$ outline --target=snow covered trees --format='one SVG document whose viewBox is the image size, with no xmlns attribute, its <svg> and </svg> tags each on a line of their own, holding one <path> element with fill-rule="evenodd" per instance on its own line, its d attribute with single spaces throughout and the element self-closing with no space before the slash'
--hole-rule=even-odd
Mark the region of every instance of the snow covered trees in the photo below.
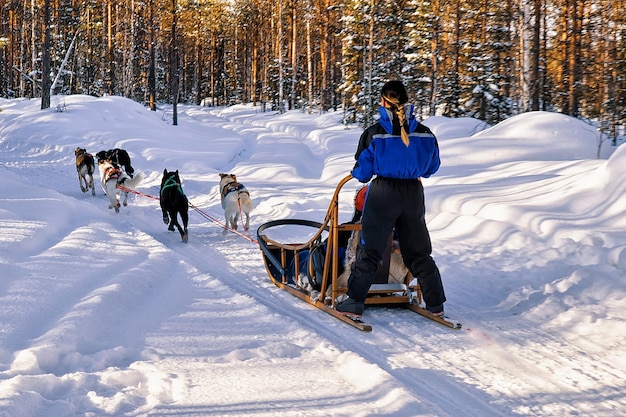
<svg viewBox="0 0 626 417">
<path fill-rule="evenodd" d="M 45 24 L 45 0 L 12 1 L 0 0 L 0 95 L 40 97 L 45 53 L 50 53 L 49 79 L 56 79 L 53 94 L 120 94 L 156 108 L 156 101 L 171 103 L 172 96 L 183 102 L 222 105 L 241 102 L 260 104 L 264 110 L 306 109 L 310 111 L 344 110 L 346 122 L 368 124 L 375 111 L 379 87 L 390 77 L 399 78 L 409 87 L 422 118 L 430 114 L 474 116 L 493 124 L 514 114 L 534 110 L 560 111 L 577 117 L 598 119 L 603 130 L 612 137 L 626 121 L 626 43 L 626 0 L 505 0 L 497 3 L 484 0 L 276 0 L 178 0 L 173 11 L 171 0 L 56 0 L 50 9 L 50 24 Z M 177 95 L 169 91 L 175 73 L 180 79 Z M 50 34 L 50 48 L 44 46 L 46 29 Z M 78 32 L 72 52 L 66 54 Z"/>
</svg>

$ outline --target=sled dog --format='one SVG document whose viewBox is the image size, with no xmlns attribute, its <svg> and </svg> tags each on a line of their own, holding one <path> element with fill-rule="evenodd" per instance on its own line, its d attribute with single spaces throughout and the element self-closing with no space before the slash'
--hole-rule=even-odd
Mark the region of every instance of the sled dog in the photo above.
<svg viewBox="0 0 626 417">
<path fill-rule="evenodd" d="M 131 160 L 129 155 L 127 151 L 123 149 L 115 148 L 116 149 L 103 150 L 99 151 L 96 155 L 99 161 L 101 159 L 110 161 L 120 167 L 122 167 L 126 174 L 131 178 L 134 176 L 134 169 L 131 165 Z"/>
<path fill-rule="evenodd" d="M 225 211 L 225 222 L 227 227 L 237 230 L 240 213 L 245 216 L 244 229 L 247 232 L 249 228 L 250 213 L 254 207 L 253 202 L 245 186 L 237 181 L 236 175 L 231 174 L 220 173 L 220 183 L 221 203 L 222 207 Z M 227 234 L 227 229 L 223 229 L 223 234 Z"/>
<path fill-rule="evenodd" d="M 95 164 L 94 157 L 90 154 L 86 152 L 86 149 L 78 147 L 75 149 L 76 167 L 78 174 L 79 184 L 82 192 L 88 192 L 90 188 L 93 196 L 95 196 L 95 192 L 93 176 L 95 169 Z"/>
<path fill-rule="evenodd" d="M 188 210 L 189 206 L 187 198 L 183 192 L 178 170 L 169 172 L 164 168 L 160 191 L 160 206 L 162 210 L 163 222 L 168 225 L 168 230 L 173 231 L 175 225 L 178 230 L 184 243 L 188 243 Z M 178 222 L 177 217 L 179 213 L 183 224 L 182 228 Z"/>
<path fill-rule="evenodd" d="M 121 195 L 124 195 L 123 205 L 127 207 L 128 192 L 117 188 L 117 185 L 122 185 L 127 188 L 131 189 L 135 187 L 141 178 L 141 174 L 132 178 L 122 170 L 116 164 L 104 159 L 98 159 L 98 165 L 102 187 L 110 202 L 109 209 L 114 208 L 116 213 L 119 213 Z"/>
</svg>

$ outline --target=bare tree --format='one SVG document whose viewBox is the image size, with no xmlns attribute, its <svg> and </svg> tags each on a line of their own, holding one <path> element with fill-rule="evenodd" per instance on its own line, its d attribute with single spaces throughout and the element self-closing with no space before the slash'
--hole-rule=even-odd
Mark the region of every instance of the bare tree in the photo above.
<svg viewBox="0 0 626 417">
<path fill-rule="evenodd" d="M 46 109 L 50 108 L 51 97 L 50 96 L 50 49 L 51 45 L 50 36 L 50 0 L 44 0 L 44 17 L 43 21 L 44 29 L 44 40 L 42 48 L 42 75 L 41 79 L 42 87 L 41 85 L 42 92 L 41 109 Z"/>
<path fill-rule="evenodd" d="M 147 78 L 149 97 L 149 106 L 152 111 L 156 111 L 156 58 L 155 45 L 156 41 L 155 36 L 155 23 L 154 4 L 155 0 L 149 0 L 148 8 L 149 6 L 149 46 L 148 80 Z"/>
<path fill-rule="evenodd" d="M 178 125 L 178 120 L 177 109 L 179 89 L 179 72 L 177 30 L 177 0 L 172 0 L 171 7 L 172 23 L 171 27 L 170 74 L 170 83 L 172 106 L 173 115 L 172 118 L 172 122 L 174 126 Z"/>
<path fill-rule="evenodd" d="M 291 0 L 291 38 L 290 42 L 291 46 L 291 64 L 292 74 L 291 78 L 290 99 L 290 109 L 294 109 L 296 107 L 295 103 L 296 99 L 296 85 L 298 78 L 298 46 L 297 39 L 298 41 L 297 24 L 297 0 Z"/>
<path fill-rule="evenodd" d="M 541 85 L 539 72 L 541 56 L 540 42 L 541 38 L 542 6 L 542 0 L 534 0 L 534 28 L 533 35 L 532 58 L 531 87 L 531 110 L 535 111 L 539 110 L 540 95 Z"/>
<path fill-rule="evenodd" d="M 278 106 L 281 113 L 285 111 L 284 100 L 284 84 L 283 51 L 282 52 L 283 44 L 283 0 L 279 0 L 278 5 L 277 39 L 276 44 L 276 54 L 278 58 Z"/>
<path fill-rule="evenodd" d="M 308 113 L 311 114 L 314 105 L 313 88 L 314 79 L 313 68 L 312 46 L 311 43 L 311 29 L 312 11 L 312 7 L 311 0 L 307 0 L 307 9 L 305 18 L 306 22 L 306 47 L 307 51 L 306 55 L 307 59 L 307 74 L 308 96 Z"/>
<path fill-rule="evenodd" d="M 429 103 L 429 115 L 435 115 L 437 102 L 438 90 L 439 66 L 438 64 L 440 52 L 440 38 L 441 30 L 439 8 L 440 8 L 440 4 L 439 0 L 433 0 L 432 4 L 433 10 L 433 17 L 431 39 L 431 47 L 430 51 L 431 59 L 431 72 L 430 76 L 431 82 L 431 91 Z"/>
<path fill-rule="evenodd" d="M 568 59 L 569 63 L 568 82 L 568 99 L 566 109 L 566 113 L 573 116 L 579 116 L 580 89 L 581 69 L 580 61 L 581 53 L 581 41 L 582 19 L 584 5 L 584 1 L 578 0 L 568 0 L 568 10 L 571 27 L 568 46 Z"/>
</svg>

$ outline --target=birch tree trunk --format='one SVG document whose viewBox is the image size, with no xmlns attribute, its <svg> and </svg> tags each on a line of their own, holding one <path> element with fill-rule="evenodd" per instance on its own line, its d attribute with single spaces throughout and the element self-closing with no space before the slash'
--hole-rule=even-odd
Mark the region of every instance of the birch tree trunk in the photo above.
<svg viewBox="0 0 626 417">
<path fill-rule="evenodd" d="M 66 65 L 73 49 L 79 33 L 77 30 L 66 52 L 64 59 L 60 65 L 54 80 L 51 85 L 49 89 L 49 95 L 52 96 L 56 87 L 57 83 L 59 79 L 62 75 L 64 71 L 64 68 Z M 45 0 L 48 1 L 50 0 Z"/>
</svg>

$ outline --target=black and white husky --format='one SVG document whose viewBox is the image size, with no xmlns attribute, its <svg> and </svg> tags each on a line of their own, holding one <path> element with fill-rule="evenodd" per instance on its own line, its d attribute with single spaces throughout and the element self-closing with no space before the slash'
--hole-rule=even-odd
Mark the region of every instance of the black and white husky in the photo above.
<svg viewBox="0 0 626 417">
<path fill-rule="evenodd" d="M 114 208 L 117 214 L 119 212 L 121 195 L 124 194 L 123 205 L 127 207 L 128 192 L 124 190 L 117 188 L 118 184 L 130 189 L 133 189 L 141 179 L 141 175 L 139 174 L 132 178 L 115 164 L 107 160 L 99 159 L 98 164 L 102 187 L 110 202 L 109 209 Z"/>
<path fill-rule="evenodd" d="M 131 159 L 127 151 L 119 148 L 104 150 L 100 151 L 95 155 L 99 160 L 102 159 L 107 160 L 120 167 L 132 178 L 134 175 L 134 169 L 131 164 Z"/>
<path fill-rule="evenodd" d="M 240 213 L 245 216 L 244 229 L 247 232 L 249 228 L 250 213 L 254 207 L 253 202 L 248 191 L 244 185 L 238 182 L 235 174 L 228 174 L 220 173 L 220 185 L 221 203 L 222 207 L 225 211 L 225 216 L 226 226 L 231 228 L 237 231 Z M 223 234 L 228 233 L 227 229 L 223 229 Z"/>
</svg>

